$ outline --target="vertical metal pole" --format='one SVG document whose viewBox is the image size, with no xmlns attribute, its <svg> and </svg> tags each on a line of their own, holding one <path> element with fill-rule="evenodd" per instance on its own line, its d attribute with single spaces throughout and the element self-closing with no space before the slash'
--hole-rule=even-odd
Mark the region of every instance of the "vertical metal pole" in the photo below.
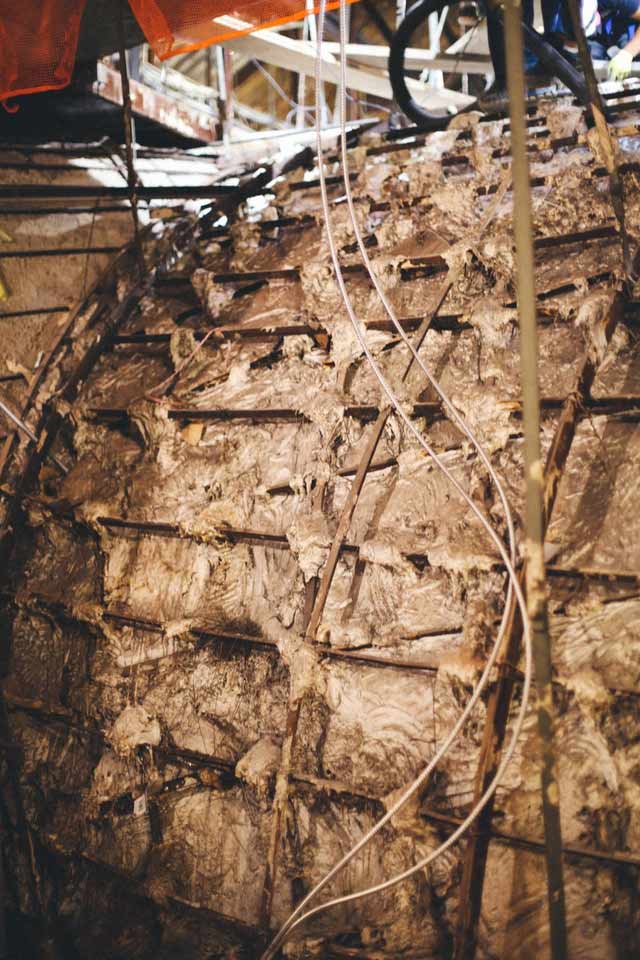
<svg viewBox="0 0 640 960">
<path fill-rule="evenodd" d="M 123 119 L 127 167 L 127 177 L 134 230 L 134 239 L 141 276 L 145 270 L 144 258 L 140 236 L 137 200 L 137 179 L 134 162 L 132 113 L 128 72 L 127 67 L 124 25 L 124 15 L 126 7 L 126 0 L 121 0 L 118 19 L 119 61 L 122 88 L 123 108 Z"/>
<path fill-rule="evenodd" d="M 226 144 L 229 140 L 231 135 L 231 128 L 233 120 L 233 68 L 232 51 L 217 45 L 216 50 L 216 61 L 218 80 L 218 105 L 221 127 L 221 138 Z"/>
<path fill-rule="evenodd" d="M 356 121 L 359 115 L 358 94 L 352 91 L 349 94 L 347 102 L 347 121 Z M 346 33 L 348 42 L 351 42 L 351 33 L 353 22 L 354 11 L 351 5 L 347 5 L 344 11 L 344 15 L 346 24 Z"/>
<path fill-rule="evenodd" d="M 225 83 L 226 96 L 225 103 L 225 123 L 227 130 L 227 138 L 231 140 L 232 132 L 232 127 L 234 119 L 234 105 L 233 101 L 234 91 L 233 58 L 233 52 L 225 48 L 223 52 Z"/>
<path fill-rule="evenodd" d="M 551 942 L 552 960 L 567 960 L 567 946 L 559 794 L 555 749 L 548 614 L 545 581 L 543 496 L 544 474 L 540 443 L 539 394 L 537 371 L 538 363 L 533 238 L 525 107 L 525 94 L 520 0 L 505 0 L 505 40 L 511 133 L 514 227 L 517 264 L 517 291 L 521 344 L 521 362 L 526 490 L 526 579 L 527 613 L 531 624 L 538 699 L 538 726 L 542 763 L 541 778 Z"/>
<path fill-rule="evenodd" d="M 8 899 L 8 890 L 5 877 L 3 852 L 2 847 L 4 829 L 0 834 L 0 960 L 9 960 L 6 927 L 6 919 Z"/>
<path fill-rule="evenodd" d="M 140 72 L 141 52 L 140 47 L 136 47 L 126 52 L 126 62 L 128 77 L 136 81 L 140 81 Z M 132 142 L 132 155 L 134 163 L 137 162 L 137 145 L 136 122 L 132 112 L 130 119 L 131 126 Z"/>
<path fill-rule="evenodd" d="M 434 56 L 438 55 L 440 51 L 440 43 L 446 15 L 446 10 L 440 16 L 437 11 L 428 15 L 427 21 L 428 29 L 429 53 Z M 439 70 L 430 70 L 426 72 L 426 82 L 436 89 L 442 89 L 444 86 L 443 71 Z"/>
<path fill-rule="evenodd" d="M 131 155 L 133 164 L 137 163 L 137 144 L 136 121 L 132 111 L 131 110 L 130 115 L 131 143 L 132 147 Z M 133 79 L 137 79 L 131 71 L 131 66 L 132 60 L 131 53 L 134 51 L 127 51 L 126 56 L 126 64 L 128 73 Z"/>
<path fill-rule="evenodd" d="M 219 136 L 221 140 L 225 141 L 227 132 L 226 127 L 226 82 L 224 64 L 224 57 L 223 48 L 218 44 L 215 49 L 217 77 L 218 99 L 217 103 L 218 107 L 219 121 Z"/>
<path fill-rule="evenodd" d="M 313 12 L 314 8 L 314 0 L 306 0 L 306 6 L 308 13 L 307 21 L 309 34 L 309 40 L 315 51 L 317 44 L 317 24 L 315 16 Z M 322 83 L 321 94 L 321 119 L 323 125 L 328 125 L 330 121 L 324 86 Z"/>
<path fill-rule="evenodd" d="M 405 126 L 408 122 L 404 114 L 400 108 L 394 97 L 392 104 L 392 111 L 389 117 L 389 123 L 391 127 L 398 128 Z M 397 31 L 406 14 L 407 5 L 406 0 L 396 0 L 395 21 L 395 25 L 394 29 Z"/>
<path fill-rule="evenodd" d="M 305 125 L 306 86 L 306 76 L 303 72 L 298 75 L 298 80 L 296 100 L 298 104 L 298 108 L 296 112 L 295 125 L 297 129 L 304 129 Z M 301 38 L 303 42 L 307 39 L 308 29 L 308 17 L 301 22 Z"/>
<path fill-rule="evenodd" d="M 205 55 L 206 56 L 205 63 L 205 84 L 208 88 L 212 88 L 213 74 L 213 52 L 211 47 L 207 47 Z"/>
<path fill-rule="evenodd" d="M 296 99 L 298 104 L 298 108 L 296 112 L 295 121 L 295 125 L 297 129 L 303 129 L 305 125 L 306 86 L 306 77 L 304 73 L 298 73 L 298 79 Z M 301 40 L 304 42 L 307 38 L 308 30 L 307 17 L 301 21 L 300 29 L 301 31 Z"/>
</svg>

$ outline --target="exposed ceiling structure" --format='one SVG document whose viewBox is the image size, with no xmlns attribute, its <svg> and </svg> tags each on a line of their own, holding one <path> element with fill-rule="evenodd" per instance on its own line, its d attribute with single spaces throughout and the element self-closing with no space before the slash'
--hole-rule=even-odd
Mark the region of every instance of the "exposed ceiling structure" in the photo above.
<svg viewBox="0 0 640 960">
<path fill-rule="evenodd" d="M 640 955 L 639 628 L 640 305 L 640 87 L 635 80 L 596 86 L 607 67 L 582 60 L 586 104 L 557 79 L 528 98 L 509 57 L 510 103 L 489 113 L 477 100 L 492 78 L 485 25 L 473 3 L 450 7 L 416 31 L 403 59 L 412 98 L 439 120 L 430 131 L 402 117 L 387 68 L 389 42 L 404 3 L 355 3 L 340 28 L 338 11 L 329 12 L 315 91 L 317 21 L 311 16 L 160 61 L 125 3 L 87 0 L 72 83 L 59 91 L 20 98 L 0 120 L 0 620 L 3 645 L 0 690 L 0 951 L 10 960 L 496 960 L 630 960 Z M 507 2 L 507 27 L 520 50 L 518 14 Z"/>
</svg>

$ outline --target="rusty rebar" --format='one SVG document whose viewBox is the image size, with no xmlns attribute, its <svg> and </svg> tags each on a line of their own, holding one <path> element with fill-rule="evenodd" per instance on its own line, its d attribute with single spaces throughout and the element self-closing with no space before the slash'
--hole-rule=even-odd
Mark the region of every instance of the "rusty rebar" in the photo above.
<svg viewBox="0 0 640 960">
<path fill-rule="evenodd" d="M 90 199 L 106 198 L 129 199 L 130 193 L 128 186 L 84 185 L 41 183 L 31 183 L 18 185 L 4 184 L 0 185 L 0 198 L 5 199 Z M 201 200 L 225 197 L 232 197 L 240 191 L 237 185 L 216 183 L 205 185 L 171 185 L 157 187 L 141 186 L 136 189 L 137 200 L 171 200 L 188 199 Z"/>
<path fill-rule="evenodd" d="M 56 257 L 76 255 L 84 255 L 112 254 L 120 252 L 121 247 L 112 245 L 107 246 L 81 247 L 80 248 L 64 247 L 40 249 L 0 251 L 0 260 L 13 259 L 26 259 L 48 257 Z"/>
<path fill-rule="evenodd" d="M 51 314 L 66 313 L 69 309 L 69 305 L 61 306 L 44 307 L 32 309 L 4 312 L 0 313 L 0 320 L 14 319 L 32 316 L 45 315 Z"/>
<path fill-rule="evenodd" d="M 61 726 L 89 739 L 94 738 L 101 741 L 105 738 L 101 731 L 74 721 L 74 714 L 70 709 L 40 700 L 7 693 L 5 696 L 9 709 L 24 712 Z M 330 795 L 349 801 L 365 801 L 377 807 L 382 805 L 383 801 L 381 797 L 351 788 L 339 781 L 321 778 L 301 771 L 292 771 L 291 781 L 302 788 L 310 788 L 315 794 Z M 599 861 L 616 869 L 622 866 L 640 868 L 640 857 L 626 851 L 602 850 L 582 844 L 569 843 L 563 846 L 563 856 L 568 859 L 582 859 Z M 173 748 L 167 749 L 156 749 L 157 756 L 171 763 L 182 762 L 191 766 L 218 770 L 229 777 L 233 776 L 234 763 L 219 757 L 190 750 Z M 509 846 L 522 847 L 536 853 L 544 853 L 544 842 L 534 838 L 526 837 L 493 826 L 490 831 L 490 837 Z M 422 806 L 419 816 L 445 827 L 454 828 L 462 822 L 462 818 L 451 813 L 427 806 Z"/>
</svg>

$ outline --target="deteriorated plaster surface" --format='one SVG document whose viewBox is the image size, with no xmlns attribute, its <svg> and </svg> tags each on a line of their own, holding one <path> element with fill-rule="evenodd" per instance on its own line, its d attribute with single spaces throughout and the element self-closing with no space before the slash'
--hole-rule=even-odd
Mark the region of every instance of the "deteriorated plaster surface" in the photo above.
<svg viewBox="0 0 640 960">
<path fill-rule="evenodd" d="M 178 267 L 191 286 L 159 289 L 143 299 L 122 333 L 170 334 L 170 342 L 117 346 L 97 363 L 73 409 L 61 408 L 75 467 L 62 482 L 48 466 L 25 504 L 26 524 L 15 554 L 6 626 L 12 640 L 5 681 L 12 738 L 22 750 L 21 783 L 27 815 L 43 848 L 44 890 L 81 955 L 136 957 L 255 957 L 274 797 L 291 686 L 303 694 L 285 829 L 278 855 L 272 926 L 285 919 L 291 906 L 379 816 L 389 796 L 413 778 L 463 710 L 495 629 L 505 587 L 494 550 L 460 501 L 394 416 L 389 419 L 350 527 L 348 542 L 361 550 L 342 554 L 315 645 L 302 645 L 308 584 L 321 572 L 352 480 L 336 471 L 357 466 L 369 429 L 348 407 L 379 404 L 379 390 L 355 340 L 332 280 L 320 225 L 318 189 L 289 190 L 299 173 L 278 183 L 271 198 L 243 210 L 228 235 L 205 240 Z M 427 336 L 422 355 L 486 444 L 519 516 L 523 491 L 518 339 L 509 194 L 482 241 L 473 236 L 503 174 L 509 141 L 502 121 L 479 123 L 472 117 L 421 145 L 366 156 L 375 139 L 351 151 L 358 208 L 376 266 L 400 317 L 423 317 L 452 265 L 465 269 Z M 635 582 L 565 574 L 550 581 L 564 841 L 616 852 L 640 849 L 639 608 Z M 549 533 L 549 558 L 559 570 L 638 571 L 640 518 L 635 501 L 640 444 L 634 419 L 601 415 L 596 409 L 580 422 Z M 402 887 L 327 915 L 286 950 L 288 956 L 447 957 L 458 907 L 462 844 Z M 535 279 L 540 300 L 540 379 L 543 397 L 564 399 L 588 340 L 593 304 L 620 283 L 620 246 L 614 237 L 539 249 Z M 613 222 L 606 186 L 579 110 L 554 103 L 540 106 L 542 135 L 533 141 L 534 215 L 538 236 L 566 234 Z M 329 889 L 334 894 L 358 889 L 406 868 L 447 836 L 428 810 L 460 817 L 468 808 L 485 716 L 484 700 L 416 805 L 383 832 Z M 490 848 L 480 927 L 479 958 L 544 957 L 548 952 L 543 858 L 496 841 Z M 638 869 L 580 858 L 566 862 L 570 954 L 579 960 L 631 957 L 638 948 Z M 537 839 L 542 835 L 534 708 L 498 798 L 495 825 L 507 833 Z M 455 428 L 439 414 L 418 421 L 450 467 L 500 526 L 503 518 L 484 470 Z M 593 389 L 596 398 L 639 394 L 640 369 L 635 328 L 631 321 L 617 330 Z M 418 371 L 399 384 L 408 357 L 397 337 L 379 324 L 368 339 L 382 368 L 407 405 L 435 400 Z M 269 328 L 263 338 L 210 338 L 160 403 L 149 396 L 195 349 L 194 333 L 224 324 Z M 170 409 L 291 410 L 290 419 L 172 420 Z M 362 272 L 347 276 L 359 317 L 373 325 L 385 317 Z M 217 274 L 299 267 L 299 278 L 217 283 Z M 107 527 L 103 517 L 176 525 L 173 535 Z M 358 262 L 343 203 L 334 213 L 345 264 Z M 629 226 L 636 234 L 640 213 L 635 173 L 626 175 Z M 23 910 L 32 910 L 22 881 L 27 866 L 18 856 L 11 879 Z M 281 536 L 279 543 L 228 539 L 228 528 Z M 305 215 L 302 225 L 259 230 L 258 220 Z M 557 404 L 544 415 L 543 442 L 547 450 L 559 413 Z M 278 326 L 305 323 L 309 333 L 278 338 Z M 413 261 L 441 256 L 445 265 L 438 273 Z M 576 143 L 553 150 L 550 142 L 578 131 Z M 371 654 L 403 667 L 379 666 L 365 660 Z M 632 154 L 639 142 L 629 135 L 622 146 Z M 122 411 L 106 422 L 100 408 Z"/>
</svg>

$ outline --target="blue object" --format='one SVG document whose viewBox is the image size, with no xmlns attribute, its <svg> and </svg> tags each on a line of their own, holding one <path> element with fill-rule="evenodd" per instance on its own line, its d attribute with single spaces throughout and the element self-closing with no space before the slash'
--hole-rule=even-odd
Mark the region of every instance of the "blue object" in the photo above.
<svg viewBox="0 0 640 960">
<path fill-rule="evenodd" d="M 633 19 L 640 6 L 639 0 L 616 0 L 616 2 L 599 4 L 599 9 L 601 21 L 596 33 L 588 40 L 592 56 L 596 59 L 608 59 L 607 50 L 614 45 L 622 50 L 635 34 L 638 24 Z"/>
<path fill-rule="evenodd" d="M 640 0 L 611 0 L 611 2 L 599 4 L 600 23 L 594 34 L 587 39 L 593 59 L 608 59 L 607 50 L 613 46 L 624 48 L 634 35 L 639 24 L 632 19 L 640 7 Z M 542 9 L 545 39 L 558 49 L 562 49 L 564 39 L 573 37 L 569 13 L 563 0 L 542 0 Z M 500 17 L 490 8 L 487 13 L 487 23 L 489 46 L 495 77 L 496 89 L 506 89 L 506 62 L 504 46 L 504 31 Z M 533 0 L 523 0 L 522 9 L 524 23 L 533 26 Z M 535 71 L 538 66 L 538 58 L 525 48 L 524 55 L 524 67 L 527 72 Z"/>
</svg>

